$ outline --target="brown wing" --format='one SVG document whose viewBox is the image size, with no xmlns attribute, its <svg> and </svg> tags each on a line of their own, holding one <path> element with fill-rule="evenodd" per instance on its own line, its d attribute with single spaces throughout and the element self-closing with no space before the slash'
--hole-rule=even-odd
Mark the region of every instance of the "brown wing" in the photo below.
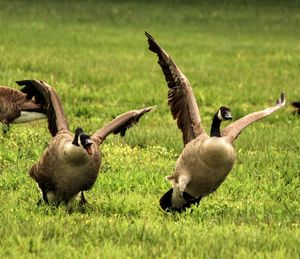
<svg viewBox="0 0 300 259">
<path fill-rule="evenodd" d="M 25 102 L 26 100 L 26 95 L 23 93 L 14 89 L 13 89 L 6 87 L 1 86 L 0 89 L 0 122 L 5 124 L 9 124 L 12 121 L 20 116 L 21 108 L 21 104 Z"/>
<path fill-rule="evenodd" d="M 268 116 L 274 112 L 281 108 L 285 105 L 285 97 L 283 92 L 280 97 L 277 101 L 275 106 L 268 108 L 265 109 L 261 111 L 251 113 L 236 121 L 231 124 L 225 128 L 221 131 L 221 135 L 226 139 L 232 143 L 233 143 L 236 138 L 237 138 L 244 128 L 245 128 L 254 122 Z"/>
<path fill-rule="evenodd" d="M 23 80 L 21 81 L 17 81 L 17 85 L 25 86 L 20 90 L 27 94 L 27 98 L 31 99 L 33 95 L 37 103 L 39 103 L 45 111 L 47 115 L 48 121 L 48 127 L 50 132 L 52 136 L 56 135 L 58 131 L 65 130 L 69 129 L 67 121 L 64 112 L 63 107 L 57 94 L 53 88 L 46 83 L 42 81 L 38 80 Z"/>
<path fill-rule="evenodd" d="M 15 123 L 15 120 L 20 117 L 21 113 L 21 111 L 30 111 L 44 113 L 44 112 L 39 104 L 35 103 L 34 99 L 29 98 L 28 99 L 26 94 L 20 91 L 10 88 L 2 86 L 0 86 L 0 121 L 4 123 Z"/>
<path fill-rule="evenodd" d="M 184 144 L 186 144 L 201 134 L 205 132 L 201 125 L 201 120 L 197 104 L 191 87 L 188 80 L 172 60 L 171 58 L 165 50 L 161 48 L 151 35 L 146 32 L 145 33 L 148 39 L 149 46 L 149 50 L 150 50 L 158 55 L 159 59 L 158 63 L 161 67 L 164 74 L 169 88 L 168 95 L 168 103 L 170 106 L 173 119 L 177 121 L 178 128 L 182 130 Z"/>
<path fill-rule="evenodd" d="M 125 135 L 127 129 L 131 127 L 138 122 L 141 116 L 150 111 L 154 108 L 152 107 L 142 109 L 129 111 L 125 113 L 120 115 L 92 135 L 92 139 L 96 141 L 99 144 L 101 144 L 109 134 L 113 133 L 115 134 L 119 134 L 120 132 L 121 137 Z"/>
</svg>

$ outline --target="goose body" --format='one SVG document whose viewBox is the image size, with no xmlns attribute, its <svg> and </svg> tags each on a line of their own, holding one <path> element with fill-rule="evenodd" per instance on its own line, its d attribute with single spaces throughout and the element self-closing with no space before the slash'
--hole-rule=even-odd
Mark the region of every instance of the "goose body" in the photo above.
<svg viewBox="0 0 300 259">
<path fill-rule="evenodd" d="M 160 202 L 161 208 L 166 211 L 173 211 L 182 212 L 193 204 L 198 204 L 203 197 L 215 191 L 222 183 L 233 167 L 236 158 L 233 144 L 235 140 L 244 129 L 254 122 L 268 116 L 285 105 L 285 98 L 283 93 L 274 106 L 260 111 L 251 113 L 232 123 L 221 131 L 220 126 L 222 121 L 232 119 L 229 107 L 223 106 L 216 112 L 212 121 L 210 136 L 206 133 L 202 125 L 199 110 L 191 87 L 188 80 L 171 58 L 165 50 L 161 48 L 151 35 L 146 32 L 150 50 L 158 55 L 159 60 L 158 63 L 162 70 L 166 80 L 169 89 L 168 94 L 168 102 L 174 120 L 177 120 L 177 126 L 182 132 L 184 147 L 175 165 L 175 169 L 173 174 L 166 178 L 172 182 L 172 188 L 161 197 Z"/>
<path fill-rule="evenodd" d="M 69 202 L 71 200 L 81 191 L 85 191 L 91 189 L 97 178 L 99 172 L 101 161 L 101 155 L 98 146 L 94 141 L 91 147 L 93 153 L 90 155 L 81 147 L 76 146 L 72 144 L 74 138 L 74 134 L 67 130 L 63 130 L 58 133 L 50 142 L 48 146 L 43 153 L 40 160 L 30 169 L 29 174 L 36 182 L 45 184 L 44 188 L 45 190 L 46 200 L 51 203 Z"/>
<path fill-rule="evenodd" d="M 0 123 L 8 125 L 11 123 L 24 123 L 40 119 L 46 118 L 46 116 L 42 110 L 40 106 L 36 101 L 32 99 L 32 96 L 28 96 L 28 94 L 22 92 L 5 86 L 0 86 Z"/>
<path fill-rule="evenodd" d="M 233 146 L 225 141 L 224 139 L 215 137 L 210 138 L 208 135 L 202 135 L 193 140 L 186 145 L 180 155 L 176 163 L 174 174 L 168 179 L 176 179 L 175 183 L 180 183 L 185 180 L 189 182 L 182 191 L 184 191 L 195 197 L 204 196 L 216 190 L 226 177 L 232 168 L 235 160 L 235 152 Z"/>
<path fill-rule="evenodd" d="M 18 84 L 35 88 L 42 96 L 41 103 L 47 114 L 49 131 L 53 137 L 38 161 L 30 169 L 29 174 L 37 183 L 42 193 L 43 200 L 47 203 L 59 204 L 62 202 L 67 203 L 75 198 L 81 191 L 81 202 L 86 202 L 83 192 L 92 188 L 97 178 L 101 163 L 101 154 L 99 148 L 106 137 L 112 133 L 120 133 L 124 135 L 126 130 L 133 125 L 137 123 L 141 116 L 150 111 L 152 107 L 145 108 L 140 110 L 133 110 L 125 113 L 119 116 L 95 132 L 91 137 L 85 133 L 81 128 L 77 128 L 74 135 L 70 130 L 64 112 L 63 107 L 58 96 L 52 87 L 42 81 L 36 80 L 26 80 L 17 82 Z"/>
</svg>

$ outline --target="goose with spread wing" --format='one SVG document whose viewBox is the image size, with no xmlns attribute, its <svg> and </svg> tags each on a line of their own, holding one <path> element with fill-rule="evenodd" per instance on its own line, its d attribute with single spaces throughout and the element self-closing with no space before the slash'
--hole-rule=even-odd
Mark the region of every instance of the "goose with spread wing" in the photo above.
<svg viewBox="0 0 300 259">
<path fill-rule="evenodd" d="M 223 106 L 216 112 L 213 118 L 211 126 L 210 135 L 206 133 L 202 125 L 198 107 L 191 87 L 188 80 L 171 58 L 165 50 L 161 48 L 151 35 L 146 32 L 150 50 L 158 55 L 159 60 L 158 62 L 166 79 L 169 90 L 168 93 L 168 103 L 170 107 L 173 119 L 177 121 L 178 127 L 182 132 L 184 147 L 175 165 L 175 172 L 166 178 L 172 182 L 173 186 L 169 191 L 164 194 L 160 200 L 160 205 L 163 210 L 168 211 L 175 211 L 182 212 L 193 204 L 199 204 L 201 198 L 213 192 L 219 187 L 233 167 L 235 160 L 235 153 L 233 145 L 234 141 L 245 128 L 254 122 L 268 116 L 285 105 L 285 98 L 283 92 L 274 106 L 265 109 L 261 111 L 251 113 L 232 123 L 220 132 L 220 125 L 222 121 L 232 119 L 230 108 Z"/>
<path fill-rule="evenodd" d="M 23 92 L 24 90 L 19 91 L 15 89 L 3 86 L 0 86 L 0 123 L 4 124 L 4 130 L 5 134 L 9 128 L 9 124 L 24 123 L 36 120 L 42 119 L 46 119 L 45 111 L 43 110 L 38 102 L 39 100 L 39 94 L 32 89 L 31 94 L 27 94 Z"/>
<path fill-rule="evenodd" d="M 142 115 L 150 111 L 152 107 L 145 108 L 140 110 L 133 110 L 125 113 L 117 117 L 94 133 L 91 137 L 80 128 L 76 129 L 74 135 L 69 129 L 62 105 L 59 98 L 54 89 L 44 82 L 37 80 L 24 80 L 17 83 L 29 87 L 34 86 L 43 96 L 42 106 L 46 111 L 48 119 L 48 128 L 53 137 L 37 163 L 33 165 L 29 172 L 30 176 L 37 182 L 42 193 L 42 197 L 45 202 L 54 204 L 67 203 L 72 200 L 81 192 L 81 203 L 86 203 L 83 192 L 92 188 L 97 178 L 101 162 L 101 156 L 99 147 L 108 135 L 112 133 L 118 133 L 125 134 L 126 129 L 137 123 Z"/>
</svg>

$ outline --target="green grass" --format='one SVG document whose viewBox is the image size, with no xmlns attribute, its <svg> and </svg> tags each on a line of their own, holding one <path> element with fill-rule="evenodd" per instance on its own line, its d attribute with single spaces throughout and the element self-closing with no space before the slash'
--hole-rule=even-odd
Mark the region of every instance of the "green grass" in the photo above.
<svg viewBox="0 0 300 259">
<path fill-rule="evenodd" d="M 38 189 L 26 172 L 38 158 L 50 139 L 45 121 L 13 126 L 8 136 L 0 135 L 0 237 L 0 257 L 23 258 L 33 257 L 50 258 L 171 258 L 299 258 L 300 236 L 299 226 L 300 212 L 299 196 L 300 156 L 300 119 L 291 115 L 290 101 L 300 100 L 300 65 L 299 2 L 237 1 L 227 4 L 216 1 L 198 3 L 194 1 L 183 3 L 171 1 L 148 3 L 141 1 L 120 2 L 72 1 L 0 1 L 0 83 L 15 88 L 15 80 L 34 78 L 42 79 L 52 85 L 61 96 L 72 130 L 79 126 L 89 133 L 94 132 L 114 116 L 128 110 L 156 104 L 158 109 L 142 119 L 137 127 L 130 129 L 125 140 L 113 135 L 102 145 L 103 163 L 99 177 L 94 187 L 86 195 L 90 205 L 81 209 L 77 205 L 55 208 L 36 205 L 39 195 Z M 248 113 L 272 105 L 282 90 L 286 92 L 288 102 L 286 108 L 246 129 L 236 142 L 237 160 L 233 170 L 217 192 L 202 200 L 199 207 L 180 215 L 165 214 L 159 208 L 158 199 L 170 186 L 164 177 L 172 172 L 176 160 L 182 149 L 181 135 L 170 115 L 166 100 L 167 88 L 155 55 L 148 51 L 144 30 L 152 34 L 171 55 L 190 80 L 200 107 L 203 123 L 208 131 L 213 113 L 222 105 L 230 106 L 234 117 L 238 118 Z"/>
</svg>

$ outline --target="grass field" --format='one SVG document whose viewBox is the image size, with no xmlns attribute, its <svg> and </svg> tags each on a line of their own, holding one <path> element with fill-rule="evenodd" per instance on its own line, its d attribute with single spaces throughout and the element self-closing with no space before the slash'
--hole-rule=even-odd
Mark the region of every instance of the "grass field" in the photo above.
<svg viewBox="0 0 300 259">
<path fill-rule="evenodd" d="M 300 100 L 300 7 L 299 2 L 243 1 L 234 1 L 230 4 L 222 4 L 217 1 L 181 3 L 177 0 L 149 3 L 141 1 L 120 2 L 72 1 L 0 1 L 0 84 L 15 87 L 15 80 L 34 78 L 42 79 L 54 87 L 60 95 L 72 129 L 81 126 L 85 131 L 92 133 L 113 117 L 128 110 L 157 104 L 157 109 L 143 118 L 137 127 L 130 129 L 125 139 L 115 136 L 110 136 L 102 147 L 103 161 L 100 175 L 95 185 L 86 195 L 90 205 L 82 208 L 76 205 L 56 208 L 37 205 L 39 191 L 26 172 L 38 158 L 51 138 L 45 121 L 13 126 L 7 136 L 0 134 L 0 258 L 154 258 L 300 258 L 300 204 L 299 200 L 300 172 L 300 119 L 291 114 L 290 101 Z M 158 200 L 171 185 L 163 178 L 172 172 L 176 160 L 182 149 L 181 134 L 171 116 L 166 102 L 167 88 L 155 55 L 148 52 L 144 30 L 152 34 L 171 55 L 190 80 L 200 107 L 203 123 L 208 131 L 214 113 L 222 105 L 229 105 L 236 119 L 248 113 L 273 105 L 282 90 L 286 92 L 288 102 L 286 108 L 246 129 L 235 143 L 237 160 L 233 170 L 218 191 L 203 200 L 193 212 L 171 215 L 160 211 Z"/>
</svg>

